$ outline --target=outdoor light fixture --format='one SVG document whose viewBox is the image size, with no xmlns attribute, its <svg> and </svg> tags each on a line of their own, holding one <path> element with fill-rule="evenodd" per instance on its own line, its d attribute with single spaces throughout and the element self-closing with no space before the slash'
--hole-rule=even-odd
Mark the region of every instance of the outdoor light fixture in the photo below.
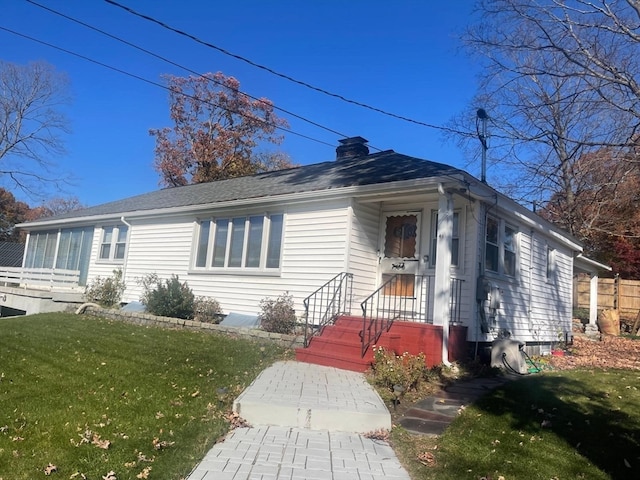
<svg viewBox="0 0 640 480">
<path fill-rule="evenodd" d="M 477 113 L 476 126 L 477 134 L 482 146 L 482 154 L 481 177 L 481 182 L 486 184 L 486 153 L 488 148 L 487 139 L 487 121 L 489 117 L 485 110 L 482 108 L 478 108 Z M 481 128 L 479 127 L 481 122 Z"/>
</svg>

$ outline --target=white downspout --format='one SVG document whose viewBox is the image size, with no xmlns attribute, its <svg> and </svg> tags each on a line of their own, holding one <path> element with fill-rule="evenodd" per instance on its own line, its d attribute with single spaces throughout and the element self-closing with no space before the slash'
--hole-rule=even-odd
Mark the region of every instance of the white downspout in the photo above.
<svg viewBox="0 0 640 480">
<path fill-rule="evenodd" d="M 121 216 L 120 219 L 121 222 L 128 227 L 127 239 L 126 250 L 127 254 L 125 257 L 122 270 L 122 279 L 126 287 L 126 269 L 128 262 L 129 235 L 130 236 L 131 235 L 131 231 L 132 225 L 128 223 L 124 216 Z"/>
<path fill-rule="evenodd" d="M 451 256 L 453 225 L 453 215 L 452 194 L 445 191 L 444 185 L 440 184 L 438 186 L 439 197 L 438 210 L 438 220 L 437 251 L 435 273 L 434 324 L 436 324 L 436 314 L 439 314 L 441 318 L 442 334 L 442 362 L 446 367 L 451 365 L 448 359 L 449 330 L 451 310 L 450 306 L 451 290 Z"/>
</svg>

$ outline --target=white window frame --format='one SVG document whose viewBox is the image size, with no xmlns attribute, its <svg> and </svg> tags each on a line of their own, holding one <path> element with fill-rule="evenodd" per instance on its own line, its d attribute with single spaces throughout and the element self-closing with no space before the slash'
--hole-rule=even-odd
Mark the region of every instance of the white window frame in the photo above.
<svg viewBox="0 0 640 480">
<path fill-rule="evenodd" d="M 100 242 L 98 248 L 98 257 L 97 261 L 100 263 L 115 263 L 120 264 L 124 263 L 127 254 L 130 230 L 128 226 L 119 224 L 120 225 L 108 225 L 101 228 Z M 115 256 L 119 246 L 122 246 L 122 256 Z M 109 253 L 105 257 L 103 250 L 106 245 L 109 245 Z M 108 231 L 111 231 L 111 237 L 109 241 L 104 241 Z M 122 231 L 126 231 L 124 241 L 120 241 L 120 235 Z"/>
<path fill-rule="evenodd" d="M 504 220 L 504 219 L 494 215 L 487 215 L 485 221 L 484 250 L 484 256 L 483 260 L 486 273 L 503 276 L 510 278 L 517 278 L 519 274 L 519 239 L 520 237 L 518 228 L 513 224 Z M 491 270 L 488 265 L 487 258 L 487 244 L 497 248 L 498 260 L 497 270 Z M 488 241 L 488 228 L 489 218 L 497 223 L 498 227 L 496 243 Z M 510 253 L 513 254 L 513 272 L 506 272 L 506 255 Z M 508 248 L 506 230 L 510 230 L 513 232 L 512 237 L 511 248 Z"/>
<path fill-rule="evenodd" d="M 279 272 L 281 267 L 285 216 L 283 213 L 257 213 L 259 214 L 230 215 L 213 218 L 200 219 L 197 223 L 193 252 L 192 269 L 198 272 Z M 256 232 L 252 228 L 252 219 L 258 219 L 262 221 L 258 263 L 249 266 L 250 259 L 255 259 L 255 255 L 249 258 L 249 247 L 256 244 L 250 241 L 251 234 Z M 223 224 L 227 232 L 223 231 L 224 241 L 222 264 L 214 265 L 216 246 L 216 241 L 219 230 Z M 270 250 L 273 245 L 272 241 L 276 241 L 277 249 L 277 260 L 270 256 Z M 241 241 L 234 242 L 234 235 L 241 231 L 243 235 Z M 240 249 L 239 255 L 231 256 L 233 246 Z M 279 231 L 273 229 L 279 225 L 271 220 L 280 218 Z M 269 264 L 274 261 L 278 265 Z M 203 246 L 205 239 L 207 244 Z M 218 257 L 218 263 L 222 259 Z M 243 221 L 242 225 L 237 223 Z"/>
<path fill-rule="evenodd" d="M 463 220 L 460 208 L 453 211 L 454 226 L 452 234 L 452 243 L 451 254 L 452 252 L 451 266 L 458 269 L 461 269 L 462 248 L 462 244 L 461 240 L 463 236 Z M 435 268 L 437 251 L 437 234 L 438 214 L 438 210 L 431 210 L 431 226 L 429 252 L 429 268 Z M 453 244 L 453 240 L 457 240 L 458 245 L 457 250 L 457 258 L 453 258 L 454 251 Z M 455 219 L 457 216 L 457 237 L 455 234 Z"/>
</svg>

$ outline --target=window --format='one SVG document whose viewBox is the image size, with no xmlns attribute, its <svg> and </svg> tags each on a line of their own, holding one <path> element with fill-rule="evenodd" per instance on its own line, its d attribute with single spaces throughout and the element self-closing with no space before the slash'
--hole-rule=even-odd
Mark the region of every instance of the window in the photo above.
<svg viewBox="0 0 640 480">
<path fill-rule="evenodd" d="M 103 231 L 102 240 L 100 245 L 99 258 L 101 260 L 115 261 L 119 262 L 124 260 L 125 254 L 128 229 L 125 225 L 120 225 L 116 226 L 103 227 Z"/>
<path fill-rule="evenodd" d="M 547 247 L 547 252 L 546 273 L 546 278 L 547 282 L 552 283 L 555 281 L 556 263 L 556 250 L 550 247 Z"/>
<path fill-rule="evenodd" d="M 517 271 L 517 229 L 503 221 L 494 217 L 487 216 L 486 225 L 485 248 L 485 269 L 490 272 L 502 274 L 509 276 L 515 276 Z"/>
<path fill-rule="evenodd" d="M 24 263 L 24 268 L 53 268 L 71 270 L 76 270 L 80 272 L 79 285 L 85 285 L 87 276 L 94 227 L 79 227 L 41 232 L 33 232 L 29 234 L 27 251 Z"/>
<path fill-rule="evenodd" d="M 53 231 L 49 231 L 33 233 L 30 234 L 24 268 L 54 268 L 54 261 L 56 248 L 58 240 L 58 230 Z"/>
<path fill-rule="evenodd" d="M 453 220 L 451 252 L 451 265 L 455 266 L 459 266 L 459 249 L 460 245 L 459 230 L 459 221 L 460 215 L 458 211 L 454 211 L 453 214 Z M 437 245 L 438 212 L 434 210 L 431 215 L 432 229 L 431 240 L 430 265 L 433 269 L 436 265 Z"/>
<path fill-rule="evenodd" d="M 195 254 L 195 267 L 207 269 L 236 269 L 240 268 L 249 269 L 276 269 L 280 267 L 283 225 L 283 214 L 258 215 L 228 218 L 221 218 L 201 221 L 199 225 L 198 243 Z"/>
</svg>

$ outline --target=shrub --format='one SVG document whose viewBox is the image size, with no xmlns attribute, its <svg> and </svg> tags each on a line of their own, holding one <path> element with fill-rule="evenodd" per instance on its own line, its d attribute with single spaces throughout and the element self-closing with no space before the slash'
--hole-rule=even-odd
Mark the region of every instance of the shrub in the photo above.
<svg viewBox="0 0 640 480">
<path fill-rule="evenodd" d="M 141 278 L 137 278 L 137 283 L 141 286 L 143 291 L 140 300 L 145 306 L 148 305 L 149 297 L 152 291 L 156 290 L 161 283 L 160 279 L 156 273 L 150 273 Z"/>
<path fill-rule="evenodd" d="M 206 323 L 219 324 L 223 317 L 222 310 L 219 302 L 215 299 L 210 297 L 196 297 L 194 308 L 194 320 Z"/>
<path fill-rule="evenodd" d="M 387 400 L 393 398 L 394 386 L 400 386 L 403 392 L 418 389 L 420 382 L 426 377 L 427 371 L 424 352 L 417 355 L 412 355 L 406 352 L 401 355 L 396 355 L 394 352 L 385 350 L 383 347 L 374 347 L 374 358 L 371 375 L 372 383 L 388 395 L 380 395 Z"/>
<path fill-rule="evenodd" d="M 292 296 L 285 292 L 276 299 L 264 298 L 260 303 L 261 313 L 259 314 L 260 326 L 266 331 L 275 333 L 290 334 L 294 332 L 297 322 L 295 314 L 294 304 Z"/>
<path fill-rule="evenodd" d="M 111 277 L 103 278 L 97 276 L 85 289 L 85 297 L 87 301 L 94 302 L 104 307 L 109 308 L 119 304 L 126 287 L 123 278 L 123 274 L 121 269 L 115 269 Z"/>
<path fill-rule="evenodd" d="M 192 319 L 194 315 L 194 310 L 195 298 L 193 293 L 186 282 L 180 283 L 179 278 L 174 275 L 163 283 L 158 281 L 155 289 L 147 291 L 143 294 L 142 302 L 146 305 L 148 312 L 155 315 L 162 316 L 185 319 Z"/>
<path fill-rule="evenodd" d="M 589 321 L 590 313 L 588 308 L 574 308 L 573 311 L 573 318 L 580 319 L 582 323 L 588 323 Z"/>
</svg>

